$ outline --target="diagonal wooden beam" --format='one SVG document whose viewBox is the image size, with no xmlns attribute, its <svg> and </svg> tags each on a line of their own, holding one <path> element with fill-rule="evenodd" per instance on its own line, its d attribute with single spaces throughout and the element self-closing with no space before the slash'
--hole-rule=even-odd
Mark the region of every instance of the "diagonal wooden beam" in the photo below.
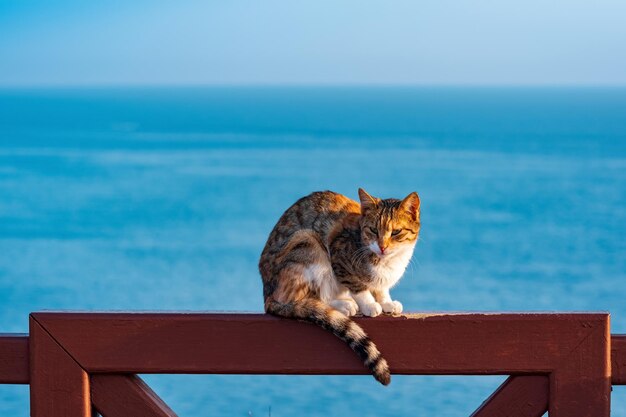
<svg viewBox="0 0 626 417">
<path fill-rule="evenodd" d="M 94 408 L 104 417 L 173 417 L 177 416 L 167 405 L 142 379 L 135 375 L 113 374 L 91 374 L 91 395 Z"/>
<path fill-rule="evenodd" d="M 91 417 L 92 413 L 90 400 L 88 375 L 85 371 L 31 315 L 30 322 L 30 383 L 31 417 Z"/>
<path fill-rule="evenodd" d="M 0 384 L 29 384 L 29 355 L 28 346 L 29 340 L 28 335 L 16 334 L 0 334 Z"/>
<path fill-rule="evenodd" d="M 541 417 L 548 409 L 549 387 L 549 378 L 546 376 L 511 376 L 469 417 Z"/>
</svg>

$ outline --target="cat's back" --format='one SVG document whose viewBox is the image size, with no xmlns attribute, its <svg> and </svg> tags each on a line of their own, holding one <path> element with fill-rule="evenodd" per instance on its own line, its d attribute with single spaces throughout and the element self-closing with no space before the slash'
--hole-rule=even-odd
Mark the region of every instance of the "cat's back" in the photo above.
<svg viewBox="0 0 626 417">
<path fill-rule="evenodd" d="M 331 216 L 335 215 L 339 216 L 351 213 L 360 214 L 360 205 L 355 201 L 341 194 L 327 190 L 314 192 L 298 200 L 287 212 L 293 208 L 301 210 L 306 213 L 318 215 L 327 215 Z"/>
<path fill-rule="evenodd" d="M 275 225 L 267 241 L 263 254 L 279 251 L 290 239 L 296 233 L 302 230 L 309 230 L 317 235 L 321 243 L 326 245 L 330 237 L 344 226 L 346 222 L 354 221 L 360 214 L 360 205 L 355 201 L 341 194 L 331 191 L 318 191 L 301 198 L 286 210 Z"/>
<path fill-rule="evenodd" d="M 322 191 L 314 192 L 300 199 L 285 211 L 277 224 L 292 227 L 311 229 L 323 233 L 328 226 L 342 220 L 348 215 L 360 215 L 360 205 L 355 201 L 341 194 L 331 191 Z"/>
</svg>

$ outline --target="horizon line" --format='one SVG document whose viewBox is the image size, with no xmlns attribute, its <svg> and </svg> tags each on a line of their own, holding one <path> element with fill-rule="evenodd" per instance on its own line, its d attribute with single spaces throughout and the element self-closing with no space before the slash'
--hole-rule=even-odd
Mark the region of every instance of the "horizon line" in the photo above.
<svg viewBox="0 0 626 417">
<path fill-rule="evenodd" d="M 349 83 L 309 83 L 305 82 L 299 83 L 216 83 L 172 83 L 168 82 L 158 83 L 105 83 L 60 83 L 0 84 L 0 90 L 58 89 L 95 89 L 144 88 L 626 88 L 626 83 L 522 83 Z"/>
</svg>

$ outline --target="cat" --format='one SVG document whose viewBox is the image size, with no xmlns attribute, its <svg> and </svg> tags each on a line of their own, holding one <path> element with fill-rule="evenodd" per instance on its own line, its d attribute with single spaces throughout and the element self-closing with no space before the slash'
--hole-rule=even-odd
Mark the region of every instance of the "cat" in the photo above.
<svg viewBox="0 0 626 417">
<path fill-rule="evenodd" d="M 259 267 L 262 279 L 265 311 L 270 314 L 312 322 L 331 332 L 348 344 L 370 370 L 375 378 L 384 385 L 388 385 L 391 379 L 388 364 L 364 330 L 349 317 L 361 312 L 364 316 L 374 317 L 383 313 L 400 314 L 403 308 L 401 303 L 392 299 L 389 292 L 402 276 L 411 258 L 420 231 L 420 199 L 415 191 L 402 200 L 376 198 L 359 188 L 360 203 L 332 191 L 315 192 L 299 200 L 284 212 L 271 232 L 260 258 Z"/>
</svg>

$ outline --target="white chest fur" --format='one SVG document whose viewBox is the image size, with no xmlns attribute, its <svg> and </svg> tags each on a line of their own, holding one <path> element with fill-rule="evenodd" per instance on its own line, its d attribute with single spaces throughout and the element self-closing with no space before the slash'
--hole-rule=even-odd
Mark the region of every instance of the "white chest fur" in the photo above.
<svg viewBox="0 0 626 417">
<path fill-rule="evenodd" d="M 391 288 L 398 282 L 404 273 L 408 265 L 413 253 L 414 245 L 406 245 L 406 247 L 397 250 L 397 252 L 384 256 L 377 265 L 372 266 L 372 274 L 374 286 L 380 288 Z"/>
</svg>

